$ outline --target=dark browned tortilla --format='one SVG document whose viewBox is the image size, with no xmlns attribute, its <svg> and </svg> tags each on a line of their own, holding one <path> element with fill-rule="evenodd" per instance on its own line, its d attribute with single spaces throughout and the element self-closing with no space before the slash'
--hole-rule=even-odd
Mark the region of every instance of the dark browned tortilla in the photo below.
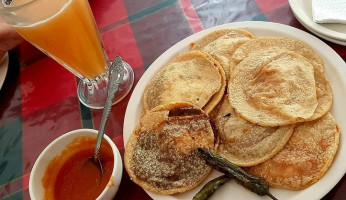
<svg viewBox="0 0 346 200">
<path fill-rule="evenodd" d="M 188 103 L 171 103 L 171 104 L 158 107 L 149 112 L 143 117 L 131 136 L 126 147 L 124 159 L 126 168 L 132 180 L 145 189 L 149 191 L 161 194 L 173 194 L 187 191 L 195 187 L 204 180 L 209 173 L 211 169 L 200 156 L 196 149 L 200 147 L 211 150 L 215 150 L 215 137 L 212 126 L 209 118 L 204 111 Z"/>
</svg>

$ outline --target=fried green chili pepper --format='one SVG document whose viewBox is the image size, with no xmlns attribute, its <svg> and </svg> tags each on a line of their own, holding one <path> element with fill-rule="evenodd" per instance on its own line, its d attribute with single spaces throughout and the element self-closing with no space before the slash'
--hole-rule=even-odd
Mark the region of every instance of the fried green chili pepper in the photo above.
<svg viewBox="0 0 346 200">
<path fill-rule="evenodd" d="M 209 198 L 216 190 L 217 189 L 229 180 L 232 179 L 226 175 L 224 175 L 219 177 L 218 177 L 210 181 L 205 185 L 204 186 L 193 198 L 193 200 L 205 200 Z"/>
<path fill-rule="evenodd" d="M 214 152 L 207 151 L 201 148 L 198 148 L 199 153 L 200 153 L 207 163 L 209 165 L 213 168 L 223 173 L 229 177 L 234 178 L 236 182 L 244 186 L 244 187 L 261 196 L 267 195 L 273 199 L 273 200 L 277 200 L 269 191 L 269 187 L 267 183 L 259 178 L 248 173 L 240 167 L 230 162 L 226 159 L 218 155 L 213 153 Z"/>
</svg>

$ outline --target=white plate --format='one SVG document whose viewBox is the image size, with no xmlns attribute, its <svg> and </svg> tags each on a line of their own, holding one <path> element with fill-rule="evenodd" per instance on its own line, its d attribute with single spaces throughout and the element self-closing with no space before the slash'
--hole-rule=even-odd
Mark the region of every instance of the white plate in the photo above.
<svg viewBox="0 0 346 200">
<path fill-rule="evenodd" d="M 146 86 L 159 69 L 170 60 L 180 54 L 187 51 L 190 43 L 213 31 L 224 28 L 243 28 L 248 30 L 256 36 L 275 36 L 290 37 L 305 41 L 322 57 L 325 65 L 325 73 L 330 82 L 333 92 L 334 97 L 333 102 L 333 106 L 331 112 L 340 126 L 341 132 L 346 133 L 346 123 L 342 123 L 346 117 L 346 107 L 344 103 L 344 98 L 346 95 L 346 64 L 334 50 L 317 38 L 301 30 L 285 25 L 267 22 L 239 22 L 237 23 L 232 23 L 219 26 L 208 29 L 195 34 L 177 43 L 165 52 L 153 62 L 149 69 L 144 73 L 133 92 L 126 110 L 124 124 L 124 142 L 126 145 L 130 135 L 138 122 L 142 107 L 142 98 L 143 92 Z M 271 192 L 280 200 L 287 199 L 319 199 L 329 192 L 343 176 L 346 170 L 346 163 L 343 158 L 346 158 L 346 140 L 341 139 L 339 150 L 331 167 L 325 175 L 318 182 L 306 189 L 298 191 L 293 191 L 282 189 L 271 188 Z M 269 197 L 260 197 L 252 193 L 231 181 L 221 188 L 213 195 L 213 199 L 224 200 L 253 199 L 269 199 Z M 158 200 L 191 199 L 199 190 L 204 184 L 188 192 L 175 195 L 160 195 L 149 192 L 147 192 L 153 199 Z M 217 176 L 218 172 L 213 172 L 205 182 Z"/>
<path fill-rule="evenodd" d="M 312 32 L 319 37 L 320 37 L 331 42 L 345 46 L 346 46 L 346 41 L 338 40 L 331 38 L 328 37 L 319 33 L 315 32 L 303 22 L 298 19 L 299 22 L 306 28 L 310 31 Z"/>
<path fill-rule="evenodd" d="M 8 53 L 6 53 L 3 57 L 0 62 L 0 89 L 1 89 L 5 79 L 7 72 L 8 68 L 8 64 L 9 60 Z"/>
<path fill-rule="evenodd" d="M 314 22 L 312 18 L 312 11 L 311 0 L 289 0 L 289 4 L 293 12 L 296 17 L 302 24 L 304 26 L 312 32 L 315 33 L 323 38 L 332 42 L 339 41 L 344 45 L 345 45 L 346 41 L 346 24 L 338 24 L 324 23 L 319 24 Z"/>
</svg>

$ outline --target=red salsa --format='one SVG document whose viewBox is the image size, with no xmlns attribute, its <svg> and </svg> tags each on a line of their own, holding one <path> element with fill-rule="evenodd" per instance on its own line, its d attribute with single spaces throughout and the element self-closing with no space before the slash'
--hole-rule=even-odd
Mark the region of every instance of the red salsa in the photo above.
<svg viewBox="0 0 346 200">
<path fill-rule="evenodd" d="M 102 143 L 99 153 L 104 172 L 103 176 L 101 176 L 100 170 L 97 165 L 87 160 L 94 155 L 95 138 L 83 137 L 75 139 L 72 143 L 67 146 L 60 155 L 57 156 L 50 162 L 42 179 L 42 183 L 45 190 L 45 199 L 63 200 L 67 199 L 72 200 L 78 200 L 82 199 L 87 200 L 95 200 L 107 186 L 110 180 L 112 180 L 111 175 L 113 170 L 114 158 L 112 150 L 109 144 L 104 140 Z"/>
</svg>

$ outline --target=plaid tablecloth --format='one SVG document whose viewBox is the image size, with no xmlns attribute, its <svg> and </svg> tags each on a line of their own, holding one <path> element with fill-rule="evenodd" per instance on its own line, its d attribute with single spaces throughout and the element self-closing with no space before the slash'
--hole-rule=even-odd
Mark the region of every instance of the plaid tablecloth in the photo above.
<svg viewBox="0 0 346 200">
<path fill-rule="evenodd" d="M 20 47 L 10 52 L 10 64 L 5 82 L 0 91 L 0 199 L 30 199 L 28 189 L 30 173 L 36 159 L 45 147 L 57 137 L 71 130 L 82 128 L 98 128 L 102 111 L 89 109 L 80 104 L 76 95 L 77 80 L 72 74 L 29 44 L 24 42 Z M 118 54 L 132 66 L 135 73 L 135 84 L 145 71 L 157 57 L 170 47 L 187 36 L 207 28 L 226 23 L 248 20 L 277 22 L 290 25 L 306 31 L 304 27 L 296 20 L 286 0 L 143 0 L 89 0 L 107 53 L 111 61 Z M 113 140 L 123 155 L 124 149 L 122 132 L 125 111 L 130 95 L 114 106 L 107 124 L 106 132 Z M 142 189 L 133 183 L 124 169 L 121 185 L 115 199 L 151 199 Z M 346 178 L 344 177 L 324 199 L 346 199 Z M 346 47 L 327 42 L 344 60 L 346 60 Z"/>
</svg>

